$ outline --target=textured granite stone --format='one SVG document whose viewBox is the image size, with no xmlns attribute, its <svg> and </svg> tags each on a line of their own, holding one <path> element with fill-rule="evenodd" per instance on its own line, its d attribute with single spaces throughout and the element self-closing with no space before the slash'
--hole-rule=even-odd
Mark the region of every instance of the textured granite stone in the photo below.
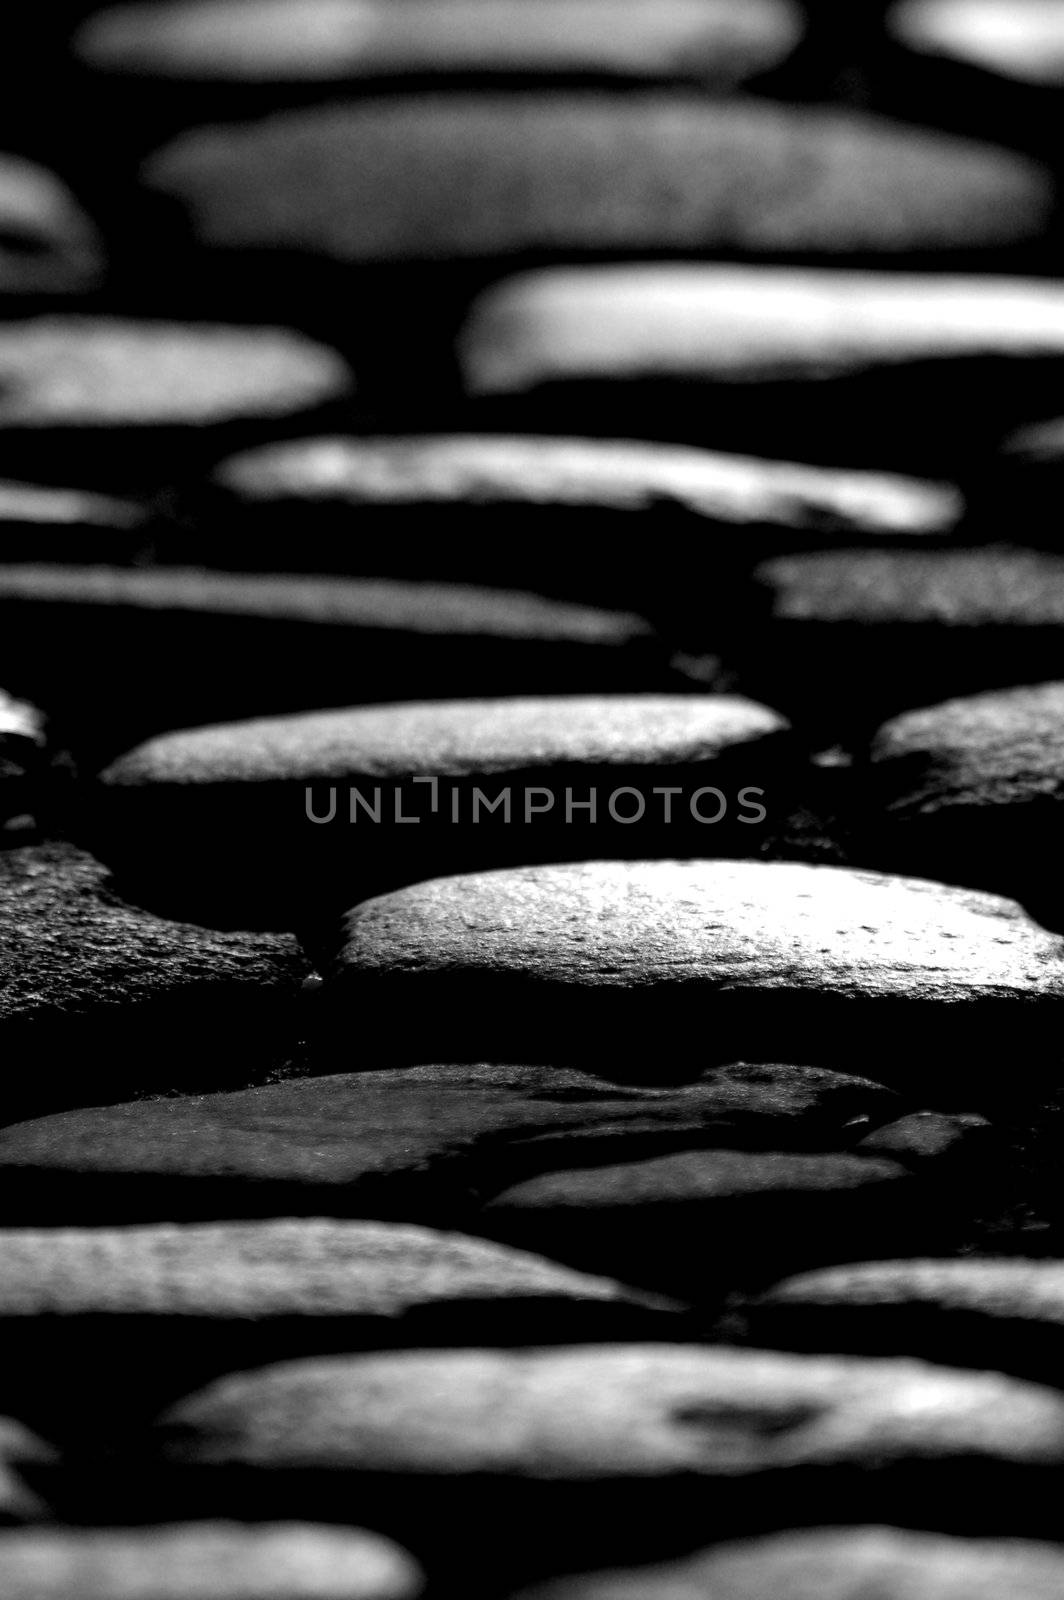
<svg viewBox="0 0 1064 1600">
<path fill-rule="evenodd" d="M 796 1066 L 736 1064 L 706 1071 L 692 1083 L 665 1088 L 616 1085 L 564 1067 L 422 1066 L 297 1080 L 234 1093 L 151 1101 L 66 1113 L 0 1130 L 0 1201 L 9 1222 L 213 1216 L 350 1214 L 460 1221 L 469 1226 L 483 1196 L 532 1175 L 585 1160 L 658 1154 L 697 1141 L 732 1148 L 814 1149 L 837 1144 L 891 1114 L 897 1097 L 863 1078 Z"/>
<path fill-rule="evenodd" d="M 727 88 L 781 64 L 802 36 L 802 16 L 788 0 L 748 0 L 740 8 L 727 0 L 545 0 L 529 8 L 518 0 L 405 0 L 400 8 L 381 0 L 213 0 L 180 0 L 151 6 L 120 5 L 95 14 L 80 30 L 74 47 L 82 60 L 103 73 L 142 76 L 165 82 L 283 85 L 294 83 L 332 84 L 389 77 L 486 74 L 587 75 L 626 79 L 694 79 Z"/>
<path fill-rule="evenodd" d="M 122 900 L 103 865 L 71 845 L 50 844 L 0 851 L 0 1031 L 8 1067 L 3 1096 L 4 1120 L 39 1109 L 128 1096 L 131 1092 L 254 1081 L 282 1061 L 298 1037 L 295 1001 L 310 968 L 291 935 L 221 931 L 164 920 Z"/>
<path fill-rule="evenodd" d="M 856 1148 L 859 1153 L 902 1162 L 918 1168 L 929 1162 L 969 1157 L 984 1149 L 992 1129 L 987 1119 L 977 1114 L 948 1114 L 924 1111 L 914 1113 L 878 1128 L 859 1141 Z"/>
<path fill-rule="evenodd" d="M 1038 897 L 1040 910 L 1064 912 L 1057 861 L 1064 789 L 1064 684 L 1058 682 L 963 698 L 903 714 L 880 729 L 871 746 L 870 789 L 875 809 L 869 820 L 872 851 L 898 869 L 925 872 L 932 863 L 940 877 L 998 888 L 1025 898 Z"/>
<path fill-rule="evenodd" d="M 620 384 L 664 380 L 721 384 L 798 380 L 814 382 L 915 367 L 912 395 L 927 381 L 926 364 L 955 364 L 961 383 L 971 381 L 964 364 L 979 361 L 1037 362 L 1064 356 L 1064 291 L 1053 281 L 965 276 L 668 263 L 551 269 L 520 276 L 489 289 L 472 308 L 460 345 L 467 388 L 476 395 L 514 394 L 550 384 L 599 381 Z"/>
<path fill-rule="evenodd" d="M 356 1528 L 337 1529 L 294 1523 L 248 1527 L 233 1523 L 206 1522 L 142 1528 L 61 1528 L 4 1533 L 0 1538 L 0 1580 L 6 1600 L 206 1600 L 348 1600 L 413 1600 L 422 1592 L 423 1578 L 412 1558 L 389 1540 Z"/>
<path fill-rule="evenodd" d="M 428 1038 L 454 1059 L 516 1059 L 534 1043 L 558 1059 L 594 1055 L 652 1076 L 664 1048 L 670 1069 L 717 1054 L 773 1057 L 784 1038 L 795 1057 L 827 1065 L 844 1062 L 877 1077 L 960 1082 L 983 1095 L 1005 1049 L 1036 1077 L 1048 1052 L 1038 1039 L 1064 995 L 1064 945 L 1006 900 L 917 880 L 794 863 L 704 861 L 643 863 L 597 862 L 470 875 L 429 882 L 366 902 L 348 913 L 323 996 L 331 1024 L 343 1036 L 372 1022 L 398 1054 L 423 1052 Z"/>
<path fill-rule="evenodd" d="M 1064 1582 L 1064 1556 L 1056 1545 L 1014 1540 L 961 1539 L 883 1527 L 802 1530 L 724 1546 L 659 1567 L 578 1575 L 523 1591 L 520 1600 L 767 1600 L 916 1600 L 998 1600 L 1006 1594 L 1017 1600 L 1054 1600 Z"/>
<path fill-rule="evenodd" d="M 98 288 L 104 272 L 103 246 L 95 227 L 62 182 L 48 170 L 14 155 L 0 155 L 0 295 L 28 297 L 84 293 Z"/>
<path fill-rule="evenodd" d="M 1064 619 L 1064 557 L 1018 548 L 979 546 L 953 550 L 886 551 L 868 548 L 777 556 L 756 570 L 752 611 L 740 647 L 749 691 L 834 728 L 855 721 L 870 734 L 885 717 L 956 695 L 1059 677 Z"/>
<path fill-rule="evenodd" d="M 1064 22 L 1058 7 L 1040 0 L 905 0 L 889 12 L 889 25 L 894 37 L 922 54 L 962 61 L 1026 83 L 1060 85 L 1064 80 Z"/>
<path fill-rule="evenodd" d="M 978 1257 L 958 1260 L 917 1259 L 869 1262 L 830 1268 L 785 1280 L 753 1303 L 749 1311 L 750 1330 L 758 1342 L 917 1354 L 939 1359 L 951 1358 L 967 1365 L 999 1368 L 1057 1383 L 1064 1340 L 1064 1268 L 1059 1261 Z"/>
<path fill-rule="evenodd" d="M 1052 200 L 1049 179 L 1035 164 L 998 150 L 877 121 L 849 111 L 737 101 L 718 106 L 687 97 L 620 99 L 596 94 L 420 97 L 285 113 L 251 124 L 193 129 L 154 154 L 141 174 L 148 190 L 178 202 L 199 245 L 229 249 L 286 249 L 341 262 L 452 261 L 542 252 L 679 250 L 846 255 L 992 251 L 1034 244 L 1046 225 Z"/>
</svg>

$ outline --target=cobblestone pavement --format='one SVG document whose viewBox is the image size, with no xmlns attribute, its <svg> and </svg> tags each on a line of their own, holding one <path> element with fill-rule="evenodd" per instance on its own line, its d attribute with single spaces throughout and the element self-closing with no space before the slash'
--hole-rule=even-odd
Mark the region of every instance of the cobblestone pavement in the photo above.
<svg viewBox="0 0 1064 1600">
<path fill-rule="evenodd" d="M 20 17 L 0 58 L 0 1038 L 0 1597 L 27 1600 L 1060 1600 L 1064 1579 L 1058 1500 L 1064 1477 L 1064 231 L 1061 226 L 1064 0 L 135 0 L 52 0 Z"/>
</svg>

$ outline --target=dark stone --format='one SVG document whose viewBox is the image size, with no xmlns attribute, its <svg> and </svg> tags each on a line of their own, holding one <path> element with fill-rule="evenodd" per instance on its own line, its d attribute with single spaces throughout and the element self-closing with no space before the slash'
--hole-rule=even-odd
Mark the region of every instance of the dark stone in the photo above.
<svg viewBox="0 0 1064 1600">
<path fill-rule="evenodd" d="M 174 1098 L 70 1112 L 0 1130 L 0 1206 L 8 1223 L 281 1215 L 360 1215 L 422 1220 L 476 1228 L 481 1198 L 542 1172 L 586 1162 L 648 1157 L 699 1143 L 735 1148 L 814 1149 L 841 1145 L 870 1123 L 891 1115 L 897 1100 L 888 1090 L 861 1078 L 794 1066 L 738 1064 L 706 1071 L 693 1083 L 666 1088 L 616 1085 L 562 1067 L 424 1066 L 303 1079 L 226 1094 Z M 365 1066 L 364 1049 L 353 1039 L 352 1059 Z"/>
<path fill-rule="evenodd" d="M 35 1111 L 165 1089 L 239 1085 L 261 1078 L 288 1058 L 298 1037 L 297 996 L 310 968 L 291 935 L 218 931 L 160 919 L 119 899 L 104 867 L 72 845 L 29 846 L 0 853 L 0 1030 L 7 1066 L 2 1115 L 8 1121 Z"/>
</svg>

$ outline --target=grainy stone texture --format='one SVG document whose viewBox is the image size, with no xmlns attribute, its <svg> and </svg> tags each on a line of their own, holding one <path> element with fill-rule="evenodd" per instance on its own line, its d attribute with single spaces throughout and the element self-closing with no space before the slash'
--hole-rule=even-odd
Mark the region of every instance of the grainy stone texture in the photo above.
<svg viewBox="0 0 1064 1600">
<path fill-rule="evenodd" d="M 120 899 L 103 865 L 70 845 L 48 844 L 0 852 L 0 965 L 3 971 L 0 1024 L 8 1070 L 3 1097 L 3 1119 L 37 1109 L 122 1097 L 132 1092 L 261 1078 L 291 1049 L 297 1036 L 296 997 L 310 969 L 293 936 L 215 930 L 163 920 Z"/>
<path fill-rule="evenodd" d="M 745 629 L 743 685 L 752 693 L 770 696 L 791 713 L 838 730 L 856 722 L 870 735 L 885 717 L 910 708 L 928 706 L 945 697 L 1059 677 L 1064 623 L 1064 558 L 1020 548 L 978 547 L 954 550 L 892 551 L 860 549 L 779 556 L 761 565 L 755 573 L 753 620 Z"/>
<path fill-rule="evenodd" d="M 535 1177 L 497 1196 L 486 1209 L 485 1224 L 499 1237 L 599 1271 L 623 1269 L 629 1279 L 674 1291 L 695 1300 L 718 1295 L 730 1284 L 767 1279 L 786 1261 L 813 1263 L 897 1251 L 900 1241 L 942 1236 L 943 1196 L 918 1190 L 912 1175 L 898 1162 L 861 1155 L 689 1150 L 645 1160 L 559 1171 Z"/>
<path fill-rule="evenodd" d="M 669 650 L 645 621 L 635 615 L 547 600 L 534 595 L 456 585 L 320 577 L 211 572 L 182 568 L 55 567 L 29 564 L 0 567 L 0 677 L 12 691 L 36 697 L 69 722 L 74 742 L 87 761 L 112 757 L 151 733 L 234 717 L 373 701 L 482 693 L 486 678 L 498 694 L 690 688 L 694 680 L 669 665 Z M 132 660 L 143 663 L 143 673 L 130 675 Z"/>
<path fill-rule="evenodd" d="M 1041 0 L 906 0 L 892 9 L 888 17 L 891 31 L 902 43 L 922 53 L 959 60 L 1026 83 L 1059 85 L 1064 82 L 1064 24 L 1059 7 Z"/>
<path fill-rule="evenodd" d="M 998 1600 L 1006 1594 L 1017 1600 L 1054 1600 L 1064 1582 L 1064 1556 L 1057 1546 L 1026 1541 L 965 1540 L 883 1527 L 848 1529 L 815 1529 L 725 1546 L 661 1567 L 580 1575 L 523 1591 L 520 1600 L 767 1600 L 887 1600 Z"/>
<path fill-rule="evenodd" d="M 928 1162 L 972 1156 L 986 1149 L 987 1139 L 992 1130 L 986 1118 L 973 1113 L 949 1115 L 925 1111 L 912 1114 L 878 1128 L 859 1141 L 855 1149 L 861 1152 L 919 1167 Z"/>
<path fill-rule="evenodd" d="M 401 8 L 380 0 L 234 0 L 179 0 L 151 6 L 116 5 L 93 16 L 76 35 L 75 50 L 88 65 L 109 74 L 128 74 L 189 83 L 332 84 L 386 77 L 515 73 L 551 76 L 574 74 L 626 79 L 687 78 L 729 87 L 781 64 L 802 36 L 801 14 L 789 0 L 749 0 L 740 8 L 725 0 L 543 0 L 532 8 L 512 0 L 406 0 Z"/>
<path fill-rule="evenodd" d="M 0 1536 L 0 1580 L 6 1600 L 207 1600 L 337 1600 L 416 1600 L 424 1583 L 415 1561 L 391 1541 L 356 1528 L 337 1529 L 294 1523 L 249 1527 L 231 1523 L 207 1522 L 143 1528 L 57 1529 L 10 1532 Z"/>
<path fill-rule="evenodd" d="M 1064 945 L 1006 900 L 921 881 L 801 863 L 720 862 L 586 863 L 455 877 L 419 885 L 365 903 L 349 912 L 325 990 L 332 1026 L 344 1033 L 373 1019 L 399 1053 L 422 1051 L 429 1037 L 458 1059 L 507 1059 L 547 1045 L 554 1060 L 582 1054 L 629 1065 L 651 1078 L 667 1049 L 668 1067 L 764 1051 L 771 1060 L 785 1038 L 793 1058 L 854 1066 L 875 1076 L 961 1081 L 985 1093 L 983 1065 L 996 1070 L 1004 1038 L 1033 1074 L 1046 1052 L 1035 1041 L 1064 997 Z"/>
<path fill-rule="evenodd" d="M 898 1099 L 886 1089 L 859 1077 L 795 1066 L 739 1064 L 705 1071 L 694 1083 L 661 1088 L 612 1084 L 563 1067 L 423 1066 L 297 1080 L 233 1093 L 159 1100 L 66 1113 L 0 1130 L 0 1198 L 7 1221 L 163 1218 L 307 1213 L 371 1215 L 470 1222 L 483 1196 L 528 1176 L 581 1161 L 660 1154 L 681 1145 L 797 1149 L 837 1146 L 891 1115 Z"/>
<path fill-rule="evenodd" d="M 552 383 L 599 380 L 617 383 L 663 379 L 724 383 L 836 379 L 877 369 L 993 358 L 1033 360 L 1064 356 L 1064 291 L 1054 281 L 676 263 L 552 269 L 519 277 L 492 288 L 475 304 L 461 340 L 466 383 L 472 393 L 502 395 Z"/>
<path fill-rule="evenodd" d="M 990 1373 L 962 1373 L 914 1362 L 790 1356 L 732 1349 L 618 1345 L 549 1352 L 508 1353 L 484 1349 L 301 1361 L 230 1377 L 183 1401 L 160 1420 L 159 1451 L 220 1501 L 240 1488 L 263 1507 L 280 1492 L 294 1507 L 310 1496 L 371 1497 L 386 1482 L 402 1540 L 416 1530 L 418 1550 L 453 1537 L 453 1517 L 474 1485 L 481 1510 L 497 1519 L 501 1554 L 514 1561 L 505 1537 L 535 1518 L 537 1550 L 521 1540 L 521 1567 L 578 1550 L 586 1558 L 601 1550 L 604 1529 L 614 1556 L 676 1554 L 702 1539 L 760 1519 L 774 1523 L 783 1494 L 790 1514 L 805 1520 L 830 1494 L 834 1516 L 867 1521 L 869 1502 L 909 1515 L 932 1488 L 945 1524 L 980 1519 L 983 1532 L 1047 1522 L 1051 1516 L 1020 1500 L 1034 1466 L 1057 1469 L 1064 1454 L 1064 1400 L 1055 1392 Z"/>
<path fill-rule="evenodd" d="M 959 1260 L 912 1259 L 839 1266 L 788 1279 L 751 1305 L 748 1324 L 757 1342 L 916 1354 L 942 1360 L 949 1351 L 950 1359 L 970 1365 L 1005 1369 L 1059 1384 L 1061 1353 L 1064 1348 L 1064 1266 L 1058 1261 L 979 1257 Z"/>
<path fill-rule="evenodd" d="M 103 246 L 95 227 L 59 179 L 47 170 L 18 157 L 0 154 L 0 294 L 28 298 L 84 293 L 98 288 L 104 272 Z"/>
<path fill-rule="evenodd" d="M 1045 227 L 1052 201 L 1049 179 L 1036 165 L 990 148 L 883 123 L 841 110 L 735 102 L 718 107 L 685 97 L 621 100 L 591 93 L 566 95 L 515 94 L 424 97 L 280 114 L 250 126 L 207 127 L 184 134 L 150 158 L 141 177 L 149 190 L 179 201 L 199 245 L 234 249 L 285 249 L 351 263 L 496 258 L 539 252 L 672 250 L 846 255 L 989 251 L 1033 245 Z"/>
<path fill-rule="evenodd" d="M 962 509 L 959 492 L 949 484 L 920 482 L 893 475 L 847 471 L 727 455 L 677 446 L 629 441 L 485 435 L 393 438 L 324 438 L 274 444 L 231 458 L 217 469 L 213 481 L 230 509 L 234 504 L 258 512 L 284 506 L 306 518 L 324 506 L 358 511 L 359 519 L 384 509 L 415 508 L 450 513 L 484 508 L 500 511 L 611 513 L 641 520 L 668 512 L 691 520 L 687 526 L 743 531 L 770 528 L 796 536 L 873 537 L 945 535 L 955 528 Z"/>
<path fill-rule="evenodd" d="M 568 696 L 556 699 L 436 700 L 214 726 L 161 736 L 122 757 L 100 776 L 101 851 L 138 879 L 231 896 L 238 907 L 266 898 L 262 909 L 284 919 L 286 906 L 326 901 L 336 915 L 356 899 L 446 872 L 596 854 L 643 855 L 712 848 L 715 854 L 754 854 L 765 840 L 766 794 L 781 807 L 785 790 L 797 783 L 799 762 L 782 719 L 767 708 L 734 696 Z M 725 808 L 712 832 L 690 817 L 690 797 L 700 793 L 707 818 Z M 672 826 L 664 825 L 663 785 L 674 788 Z M 154 841 L 164 835 L 173 842 L 161 862 Z M 260 866 L 268 854 L 272 870 L 264 885 Z M 643 822 L 630 823 L 641 805 Z"/>
<path fill-rule="evenodd" d="M 1064 889 L 1057 860 L 1064 801 L 1064 683 L 1058 682 L 953 700 L 925 709 L 908 712 L 882 727 L 872 744 L 870 786 L 875 812 L 869 821 L 875 853 L 897 869 L 924 872 L 932 866 L 941 877 L 998 888 L 1025 898 L 1036 898 L 1042 914 L 1064 916 Z"/>
</svg>

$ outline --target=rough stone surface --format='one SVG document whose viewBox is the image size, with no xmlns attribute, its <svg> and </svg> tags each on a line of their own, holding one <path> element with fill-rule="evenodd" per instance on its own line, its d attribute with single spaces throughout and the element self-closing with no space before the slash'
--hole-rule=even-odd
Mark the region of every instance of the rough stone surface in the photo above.
<svg viewBox="0 0 1064 1600">
<path fill-rule="evenodd" d="M 902 43 L 922 53 L 959 60 L 1026 83 L 1058 85 L 1064 82 L 1064 23 L 1059 8 L 1042 0 L 906 0 L 890 10 L 890 29 Z"/>
<path fill-rule="evenodd" d="M 143 1528 L 56 1529 L 9 1532 L 0 1536 L 0 1580 L 6 1600 L 206 1600 L 346 1600 L 416 1600 L 423 1587 L 422 1576 L 412 1558 L 389 1540 L 356 1528 L 337 1529 L 293 1523 L 254 1527 L 208 1522 Z"/>
<path fill-rule="evenodd" d="M 94 226 L 59 179 L 45 169 L 23 159 L 7 154 L 0 156 L 0 294 L 27 297 L 82 293 L 98 288 L 104 271 L 102 245 Z"/>
<path fill-rule="evenodd" d="M 894 551 L 863 549 L 784 555 L 763 563 L 755 573 L 753 620 L 745 633 L 743 683 L 753 693 L 769 696 L 794 714 L 809 714 L 837 727 L 855 719 L 870 733 L 887 716 L 956 695 L 1059 677 L 1061 628 L 1064 623 L 1064 558 L 1031 550 L 1000 546 L 951 550 Z M 772 657 L 764 655 L 770 630 L 773 636 Z"/>
<path fill-rule="evenodd" d="M 692 680 L 669 664 L 669 651 L 645 621 L 635 615 L 547 600 L 534 595 L 457 585 L 275 574 L 209 572 L 186 568 L 57 567 L 29 564 L 0 567 L 0 681 L 64 715 L 86 760 L 112 757 L 152 733 L 226 719 L 358 702 L 483 693 L 486 678 L 498 694 L 690 688 Z M 130 675 L 130 660 L 145 664 L 144 673 Z"/>
<path fill-rule="evenodd" d="M 290 330 L 122 320 L 117 318 L 55 316 L 0 326 L 0 430 L 202 427 L 260 419 L 290 419 L 348 394 L 352 380 L 349 370 L 338 354 Z"/>
<path fill-rule="evenodd" d="M 1012 1058 L 1019 1048 L 1027 1070 L 1036 1071 L 1036 1035 L 1064 996 L 1064 946 L 1008 901 L 923 881 L 793 863 L 707 862 L 591 863 L 471 875 L 429 882 L 369 901 L 349 912 L 325 992 L 334 1028 L 386 1017 L 392 1048 L 417 1052 L 429 1036 L 459 1059 L 510 1059 L 548 1041 L 553 1059 L 592 1049 L 604 1059 L 639 1064 L 649 1077 L 663 1040 L 684 1040 L 682 1059 L 700 1060 L 719 1051 L 734 1060 L 736 1038 L 774 1052 L 784 1038 L 796 1059 L 855 1064 L 876 1076 L 951 1075 L 949 1057 L 962 1064 L 963 1080 L 984 1090 L 979 1062 L 995 1060 L 1005 1026 Z"/>
<path fill-rule="evenodd" d="M 1029 1541 L 965 1540 L 883 1527 L 851 1529 L 819 1529 L 780 1534 L 765 1539 L 725 1546 L 661 1567 L 580 1575 L 523 1591 L 520 1600 L 767 1600 L 916 1600 L 998 1600 L 1006 1593 L 1018 1600 L 1054 1600 L 1064 1582 L 1064 1555 L 1057 1546 Z"/>
<path fill-rule="evenodd" d="M 781 1261 L 820 1262 L 897 1249 L 899 1240 L 931 1237 L 940 1226 L 941 1196 L 915 1195 L 913 1177 L 897 1162 L 854 1154 L 820 1154 L 710 1150 L 688 1150 L 647 1160 L 561 1171 L 534 1177 L 494 1198 L 486 1209 L 485 1224 L 498 1236 L 569 1261 L 615 1272 L 620 1262 L 631 1280 L 667 1288 L 693 1299 L 716 1295 L 729 1283 L 772 1276 Z"/>
<path fill-rule="evenodd" d="M 666 1524 L 690 1538 L 709 1521 L 724 1531 L 768 1494 L 786 1493 L 789 1512 L 802 1514 L 812 1483 L 820 1509 L 830 1488 L 835 1514 L 850 1517 L 872 1498 L 925 1496 L 934 1484 L 940 1510 L 949 1485 L 971 1496 L 956 1516 L 981 1516 L 988 1531 L 1016 1512 L 1015 1492 L 1032 1466 L 1057 1469 L 1064 1454 L 1064 1399 L 1052 1391 L 990 1373 L 962 1373 L 916 1362 L 794 1356 L 730 1349 L 618 1345 L 551 1352 L 417 1352 L 296 1362 L 229 1377 L 182 1401 L 163 1418 L 157 1445 L 168 1461 L 191 1468 L 241 1468 L 252 1474 L 260 1505 L 280 1485 L 288 1501 L 327 1492 L 326 1475 L 343 1482 L 345 1494 L 382 1476 L 395 1488 L 403 1482 L 403 1514 L 411 1526 L 451 1514 L 472 1480 L 505 1529 L 508 1510 L 525 1527 L 531 1509 L 541 1510 L 540 1537 L 549 1544 L 592 1538 L 596 1521 L 609 1520 L 613 1547 L 632 1542 L 659 1548 Z M 215 1470 L 214 1493 L 224 1496 L 226 1479 Z M 529 1500 L 534 1485 L 551 1494 Z"/>
<path fill-rule="evenodd" d="M 401 8 L 376 0 L 240 0 L 179 0 L 150 7 L 122 5 L 100 12 L 81 28 L 75 47 L 82 60 L 104 72 L 197 83 L 338 83 L 383 77 L 510 73 L 544 75 L 586 74 L 621 79 L 686 78 L 730 86 L 779 65 L 802 36 L 801 15 L 788 0 L 748 0 L 740 9 L 728 0 L 546 0 L 530 8 L 516 0 L 405 0 Z"/>
<path fill-rule="evenodd" d="M 904 714 L 881 728 L 871 747 L 871 789 L 878 812 L 870 819 L 876 853 L 901 870 L 926 871 L 931 862 L 942 877 L 1000 888 L 1024 897 L 1055 898 L 1061 889 L 1056 859 L 1064 793 L 1064 683 L 1057 682 L 964 698 Z"/>
<path fill-rule="evenodd" d="M 425 1066 L 304 1079 L 228 1094 L 191 1096 L 66 1113 L 0 1130 L 0 1194 L 8 1221 L 147 1218 L 303 1213 L 469 1220 L 481 1197 L 509 1182 L 585 1159 L 656 1154 L 683 1144 L 811 1149 L 840 1144 L 863 1127 L 890 1116 L 896 1100 L 885 1088 L 858 1077 L 793 1066 L 738 1064 L 706 1071 L 694 1083 L 665 1088 L 615 1085 L 563 1067 Z"/>
<path fill-rule="evenodd" d="M 352 263 L 493 258 L 540 252 L 669 250 L 846 255 L 994 250 L 1034 244 L 1045 226 L 1052 198 L 1048 176 L 1027 160 L 940 135 L 903 129 L 844 111 L 736 102 L 720 106 L 681 97 L 620 100 L 597 94 L 523 95 L 456 95 L 283 113 L 252 125 L 208 127 L 186 133 L 151 157 L 142 175 L 149 190 L 179 202 L 199 244 L 230 249 L 286 249 Z"/>
<path fill-rule="evenodd" d="M 758 1342 L 816 1344 L 819 1348 L 888 1350 L 942 1359 L 947 1351 L 966 1365 L 991 1366 L 1059 1382 L 1061 1351 L 1064 1346 L 1064 1268 L 1059 1261 L 982 1258 L 952 1260 L 922 1259 L 883 1261 L 828 1268 L 784 1281 L 751 1305 L 750 1328 Z"/>
<path fill-rule="evenodd" d="M 895 475 L 847 471 L 732 456 L 678 446 L 637 442 L 485 435 L 414 438 L 335 438 L 303 440 L 265 446 L 230 459 L 216 470 L 214 482 L 227 501 L 251 508 L 290 506 L 307 516 L 320 506 L 359 508 L 360 512 L 416 507 L 448 512 L 478 508 L 619 513 L 641 518 L 669 512 L 731 530 L 766 528 L 840 538 L 941 535 L 953 530 L 962 511 L 959 493 L 951 485 L 916 481 Z"/>
<path fill-rule="evenodd" d="M 947 1115 L 943 1113 L 925 1111 L 912 1114 L 878 1128 L 859 1141 L 856 1148 L 860 1153 L 898 1161 L 918 1167 L 930 1161 L 971 1155 L 985 1145 L 991 1126 L 987 1119 L 977 1114 Z"/>
<path fill-rule="evenodd" d="M 666 379 L 721 384 L 779 381 L 820 381 L 917 365 L 923 383 L 926 363 L 958 363 L 956 377 L 969 381 L 963 364 L 994 359 L 1024 362 L 1064 357 L 1064 291 L 1054 281 L 960 276 L 672 263 L 551 269 L 521 276 L 488 290 L 473 307 L 461 341 L 467 389 L 478 395 L 510 394 L 561 382 L 631 383 Z"/>
<path fill-rule="evenodd" d="M 244 1083 L 264 1074 L 296 1037 L 295 999 L 309 969 L 293 936 L 226 932 L 163 920 L 121 900 L 102 865 L 70 845 L 50 844 L 0 852 L 0 965 L 3 971 L 0 1023 L 8 1069 L 3 1098 L 5 1120 L 26 1111 L 184 1084 L 195 1087 L 219 1072 Z"/>
</svg>

